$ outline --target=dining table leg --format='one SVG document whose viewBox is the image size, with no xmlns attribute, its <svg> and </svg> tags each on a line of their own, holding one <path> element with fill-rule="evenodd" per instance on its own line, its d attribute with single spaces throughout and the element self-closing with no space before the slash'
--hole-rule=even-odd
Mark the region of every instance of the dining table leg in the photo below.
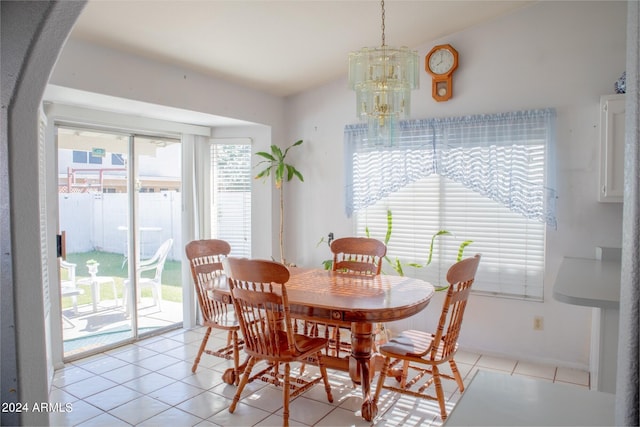
<svg viewBox="0 0 640 427">
<path fill-rule="evenodd" d="M 373 327 L 372 323 L 357 323 L 353 322 L 351 327 L 352 351 L 349 364 L 349 371 L 351 379 L 356 383 L 360 383 L 362 388 L 363 397 L 362 410 L 362 417 L 367 421 L 372 421 L 377 415 L 378 409 L 371 392 L 371 378 L 370 365 L 374 340 Z"/>
</svg>

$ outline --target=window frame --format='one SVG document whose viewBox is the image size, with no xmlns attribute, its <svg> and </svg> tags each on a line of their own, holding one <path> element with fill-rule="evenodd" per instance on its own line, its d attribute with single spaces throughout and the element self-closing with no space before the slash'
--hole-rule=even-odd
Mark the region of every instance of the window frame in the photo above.
<svg viewBox="0 0 640 427">
<path fill-rule="evenodd" d="M 211 209 L 209 216 L 210 222 L 210 228 L 212 236 L 228 241 L 232 249 L 231 256 L 251 257 L 252 247 L 252 181 L 253 181 L 251 164 L 253 152 L 253 147 L 251 138 L 220 138 L 210 140 L 209 149 L 209 173 Z M 242 229 L 240 236 L 234 233 L 228 234 L 233 230 L 238 230 L 238 227 L 226 227 L 220 224 L 217 220 L 220 210 L 224 208 L 224 202 L 216 191 L 217 182 L 215 165 L 217 148 L 226 146 L 230 147 L 237 146 L 243 146 L 246 151 L 245 167 L 244 186 L 246 194 L 242 197 L 243 206 L 241 212 L 233 211 L 232 215 L 243 214 Z M 224 193 L 237 193 L 238 191 L 228 191 Z"/>
</svg>

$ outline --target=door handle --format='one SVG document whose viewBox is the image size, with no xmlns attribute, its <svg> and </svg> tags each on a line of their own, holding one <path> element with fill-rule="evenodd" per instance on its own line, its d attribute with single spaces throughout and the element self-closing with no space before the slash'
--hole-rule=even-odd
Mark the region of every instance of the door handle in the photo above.
<svg viewBox="0 0 640 427">
<path fill-rule="evenodd" d="M 56 235 L 56 256 L 59 258 L 65 259 L 66 261 L 66 232 L 62 230 L 61 234 Z"/>
</svg>

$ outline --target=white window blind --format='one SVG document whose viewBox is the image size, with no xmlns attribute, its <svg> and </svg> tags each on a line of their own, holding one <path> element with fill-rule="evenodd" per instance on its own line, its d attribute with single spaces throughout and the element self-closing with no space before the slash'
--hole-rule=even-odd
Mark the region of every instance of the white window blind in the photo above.
<svg viewBox="0 0 640 427">
<path fill-rule="evenodd" d="M 387 230 L 387 210 L 392 212 L 392 231 L 388 246 L 388 256 L 391 261 L 400 260 L 405 274 L 422 278 L 438 285 L 445 285 L 446 270 L 455 262 L 460 244 L 468 239 L 474 242 L 465 248 L 464 257 L 481 252 L 482 258 L 473 291 L 505 296 L 539 300 L 543 298 L 544 238 L 545 225 L 515 213 L 500 204 L 440 175 L 431 175 L 405 187 L 367 208 L 357 212 L 355 217 L 358 236 L 367 234 L 383 241 Z M 426 264 L 432 237 L 438 230 L 447 230 L 452 234 L 436 237 L 432 264 L 422 268 L 411 268 L 409 263 Z M 394 273 L 392 265 L 386 262 L 383 269 L 386 273 Z"/>
<path fill-rule="evenodd" d="M 393 263 L 398 258 L 406 275 L 416 275 L 443 285 L 446 271 L 456 259 L 459 245 L 466 240 L 474 241 L 466 250 L 465 256 L 481 252 L 482 258 L 473 290 L 503 296 L 539 300 L 543 299 L 544 239 L 546 225 L 555 226 L 554 122 L 555 112 L 551 110 L 533 110 L 522 112 L 401 122 L 400 131 L 394 141 L 387 145 L 367 140 L 359 127 L 349 126 L 345 129 L 347 192 L 347 211 L 353 210 L 358 234 L 384 239 L 387 231 L 387 211 L 392 213 L 393 225 L 387 253 Z M 437 238 L 432 264 L 419 270 L 407 266 L 411 263 L 426 264 L 432 236 L 440 230 L 447 230 L 453 234 Z M 393 272 L 392 264 L 387 264 L 387 272 Z"/>
<path fill-rule="evenodd" d="M 235 144 L 211 144 L 212 198 L 213 202 L 212 219 L 213 236 L 228 242 L 232 249 L 231 255 L 242 257 L 251 257 L 251 143 L 239 143 Z"/>
</svg>

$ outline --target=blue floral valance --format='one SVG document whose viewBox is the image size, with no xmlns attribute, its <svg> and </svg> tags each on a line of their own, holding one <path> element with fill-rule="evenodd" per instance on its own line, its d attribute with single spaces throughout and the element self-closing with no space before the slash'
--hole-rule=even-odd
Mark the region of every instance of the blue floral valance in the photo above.
<svg viewBox="0 0 640 427">
<path fill-rule="evenodd" d="M 371 205 L 402 187 L 434 173 L 444 176 L 480 193 L 529 218 L 556 226 L 555 145 L 555 109 L 543 109 L 498 114 L 400 121 L 392 131 L 392 137 L 382 141 L 369 136 L 366 125 L 347 125 L 345 131 L 346 211 L 349 216 L 355 211 Z"/>
</svg>

